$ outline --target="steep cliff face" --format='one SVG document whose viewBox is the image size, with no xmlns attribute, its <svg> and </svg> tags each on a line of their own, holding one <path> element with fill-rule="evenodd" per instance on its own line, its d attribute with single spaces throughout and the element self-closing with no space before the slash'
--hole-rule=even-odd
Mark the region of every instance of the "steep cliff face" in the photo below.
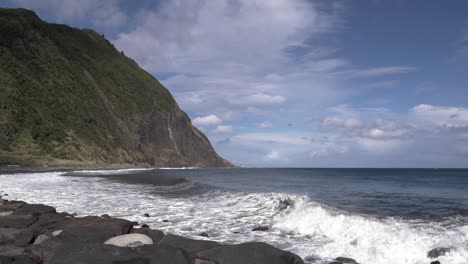
<svg viewBox="0 0 468 264">
<path fill-rule="evenodd" d="M 154 77 L 142 69 L 132 60 L 119 51 L 105 38 L 92 30 L 78 30 L 65 25 L 49 24 L 39 19 L 33 12 L 22 9 L 0 9 L 0 163 L 15 163 L 33 165 L 74 165 L 91 166 L 128 165 L 224 167 L 232 165 L 217 155 L 207 138 L 191 124 L 190 119 L 179 107 L 167 89 L 160 84 Z"/>
</svg>

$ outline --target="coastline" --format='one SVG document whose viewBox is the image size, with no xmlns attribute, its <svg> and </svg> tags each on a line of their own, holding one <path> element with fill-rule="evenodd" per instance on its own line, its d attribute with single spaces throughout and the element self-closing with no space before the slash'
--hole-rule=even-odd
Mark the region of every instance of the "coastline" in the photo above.
<svg viewBox="0 0 468 264">
<path fill-rule="evenodd" d="M 292 253 L 278 249 L 266 243 L 260 242 L 251 242 L 234 245 L 223 245 L 217 242 L 203 239 L 195 240 L 172 234 L 165 234 L 159 230 L 152 229 L 143 223 L 136 223 L 123 219 L 113 218 L 108 215 L 78 217 L 65 212 L 57 212 L 54 207 L 41 204 L 30 204 L 20 201 L 8 201 L 0 197 L 0 263 L 27 263 L 31 264 L 74 263 L 152 263 L 197 264 L 244 263 L 266 264 L 270 263 L 285 264 L 300 264 L 304 263 L 300 257 Z M 200 238 L 208 237 L 207 233 L 200 233 Z"/>
</svg>

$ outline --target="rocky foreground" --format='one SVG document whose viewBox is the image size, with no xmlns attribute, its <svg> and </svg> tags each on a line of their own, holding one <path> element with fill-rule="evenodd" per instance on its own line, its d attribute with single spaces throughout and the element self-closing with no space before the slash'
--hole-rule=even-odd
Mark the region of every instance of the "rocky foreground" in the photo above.
<svg viewBox="0 0 468 264">
<path fill-rule="evenodd" d="M 143 223 L 139 229 L 137 223 L 122 219 L 112 218 L 108 215 L 79 217 L 68 213 L 58 213 L 54 207 L 40 204 L 30 204 L 20 201 L 7 201 L 0 196 L 0 264 L 134 264 L 287 264 L 304 264 L 303 260 L 298 256 L 292 253 L 278 249 L 268 244 L 259 242 L 252 242 L 233 245 L 223 245 L 214 241 L 191 239 L 171 234 L 165 234 L 161 231 L 152 229 Z M 434 259 L 449 252 L 451 248 L 436 248 L 428 252 L 428 257 Z M 328 264 L 359 264 L 352 258 L 338 257 Z M 252 231 L 266 231 L 269 227 L 258 227 Z M 315 264 L 317 259 L 305 259 Z M 436 259 L 430 264 L 441 264 Z M 208 236 L 201 232 L 200 236 Z"/>
<path fill-rule="evenodd" d="M 108 215 L 79 217 L 66 213 L 57 213 L 55 208 L 40 204 L 29 204 L 19 201 L 9 201 L 0 198 L 0 264 L 64 264 L 95 264 L 120 263 L 151 264 L 155 263 L 180 264 L 250 264 L 299 264 L 303 263 L 300 257 L 289 252 L 278 249 L 265 243 L 254 242 L 235 245 L 222 245 L 217 242 L 204 240 L 194 240 L 175 235 L 165 234 L 161 231 L 151 229 L 144 225 L 141 229 L 135 227 L 136 223 L 121 219 L 112 218 Z"/>
</svg>

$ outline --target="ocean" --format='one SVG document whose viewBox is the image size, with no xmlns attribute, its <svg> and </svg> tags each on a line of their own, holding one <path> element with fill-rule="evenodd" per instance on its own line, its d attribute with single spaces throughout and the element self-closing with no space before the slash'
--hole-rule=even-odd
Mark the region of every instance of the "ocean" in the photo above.
<svg viewBox="0 0 468 264">
<path fill-rule="evenodd" d="M 0 173 L 0 192 L 8 194 L 7 198 L 23 200 L 30 203 L 42 203 L 54 206 L 59 210 L 82 215 L 98 215 L 107 214 L 132 220 L 169 233 L 173 233 L 197 239 L 207 239 L 199 235 L 204 232 L 210 235 L 209 239 L 225 243 L 237 243 L 249 241 L 262 241 L 297 254 L 308 263 L 325 264 L 337 257 L 350 257 L 362 264 L 428 264 L 435 259 L 427 258 L 427 251 L 437 247 L 450 247 L 451 251 L 437 259 L 443 264 L 468 264 L 468 170 L 456 169 L 275 169 L 202 169 L 181 169 L 150 169 L 26 172 L 20 173 L 6 172 Z M 253 233 L 252 229 L 259 226 L 268 226 L 271 230 Z"/>
</svg>

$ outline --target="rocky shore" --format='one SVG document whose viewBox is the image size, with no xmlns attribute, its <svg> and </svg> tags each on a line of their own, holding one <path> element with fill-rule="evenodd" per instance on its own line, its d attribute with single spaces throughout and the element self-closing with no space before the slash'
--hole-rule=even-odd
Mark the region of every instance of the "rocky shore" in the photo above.
<svg viewBox="0 0 468 264">
<path fill-rule="evenodd" d="M 125 264 L 161 264 L 165 263 L 170 264 L 304 264 L 303 260 L 298 256 L 290 252 L 278 249 L 266 243 L 258 242 L 252 242 L 233 245 L 226 245 L 213 241 L 191 239 L 172 234 L 164 234 L 163 231 L 152 229 L 143 223 L 137 223 L 122 219 L 113 218 L 108 215 L 79 217 L 65 212 L 59 213 L 53 207 L 41 204 L 30 204 L 20 201 L 10 201 L 0 196 L 0 264 Z M 427 253 L 428 258 L 432 259 L 431 264 L 441 264 L 435 259 L 450 252 L 451 248 L 435 248 Z M 344 257 L 337 257 L 328 264 L 359 264 L 356 260 Z M 251 232 L 262 232 L 267 231 L 268 227 L 259 226 Z M 318 260 L 307 257 L 306 262 L 317 263 Z M 200 233 L 200 237 L 208 237 L 207 233 Z"/>
<path fill-rule="evenodd" d="M 136 223 L 121 219 L 116 219 L 107 215 L 78 217 L 68 213 L 58 213 L 54 207 L 40 204 L 30 204 L 20 201 L 10 201 L 0 198 L 0 264 L 93 264 L 122 263 L 149 264 L 155 263 L 180 264 L 283 264 L 299 264 L 304 263 L 300 257 L 292 253 L 278 249 L 266 243 L 255 242 L 232 245 L 222 245 L 216 241 L 196 240 L 170 234 L 165 234 L 161 231 L 152 229 L 143 224 L 138 228 Z"/>
</svg>

